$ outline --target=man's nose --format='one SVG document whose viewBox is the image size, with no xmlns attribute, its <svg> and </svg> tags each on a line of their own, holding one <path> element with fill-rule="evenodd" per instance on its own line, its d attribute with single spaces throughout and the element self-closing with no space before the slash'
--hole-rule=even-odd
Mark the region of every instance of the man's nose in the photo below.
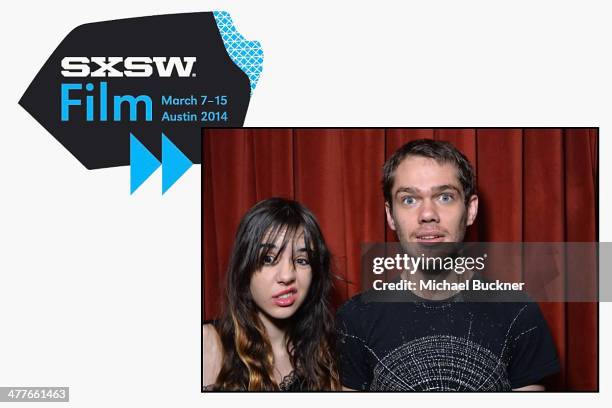
<svg viewBox="0 0 612 408">
<path fill-rule="evenodd" d="M 434 204 L 431 200 L 427 199 L 423 201 L 423 204 L 420 209 L 419 218 L 419 223 L 439 222 L 439 215 L 436 208 Z"/>
</svg>

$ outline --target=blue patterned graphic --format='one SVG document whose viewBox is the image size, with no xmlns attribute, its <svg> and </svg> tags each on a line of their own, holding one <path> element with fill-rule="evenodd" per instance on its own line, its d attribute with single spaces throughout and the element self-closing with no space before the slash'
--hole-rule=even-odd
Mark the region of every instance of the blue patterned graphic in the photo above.
<svg viewBox="0 0 612 408">
<path fill-rule="evenodd" d="M 237 31 L 228 12 L 222 11 L 213 11 L 214 17 L 226 49 L 231 59 L 248 77 L 250 81 L 251 95 L 256 86 L 262 70 L 263 62 L 263 52 L 261 45 L 258 41 L 248 41 Z"/>
</svg>

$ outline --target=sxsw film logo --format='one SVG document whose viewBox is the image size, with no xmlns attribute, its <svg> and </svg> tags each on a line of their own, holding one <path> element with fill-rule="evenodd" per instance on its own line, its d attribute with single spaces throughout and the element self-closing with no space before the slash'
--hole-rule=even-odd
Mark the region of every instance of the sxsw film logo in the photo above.
<svg viewBox="0 0 612 408">
<path fill-rule="evenodd" d="M 109 110 L 112 110 L 112 121 L 119 122 L 126 119 L 122 115 L 122 105 L 127 105 L 129 109 L 129 121 L 135 122 L 141 119 L 147 122 L 153 121 L 154 97 L 147 93 L 135 95 L 129 94 L 109 95 L 109 84 L 106 80 L 96 84 L 92 81 L 85 84 L 78 82 L 61 82 L 61 122 L 67 122 L 71 120 L 71 111 L 75 110 L 84 105 L 85 120 L 89 122 L 97 121 L 104 122 L 109 121 Z M 109 78 L 113 79 L 122 77 L 135 78 L 147 78 L 155 75 L 160 78 L 170 78 L 176 70 L 177 77 L 196 77 L 192 71 L 197 57 L 82 57 L 64 57 L 61 61 L 61 76 L 69 78 Z M 138 105 L 142 105 L 144 116 L 138 114 Z"/>
<path fill-rule="evenodd" d="M 193 67 L 198 58 L 194 57 L 107 57 L 84 57 L 64 57 L 61 62 L 61 75 L 66 77 L 151 77 L 155 73 L 160 77 L 170 78 L 176 70 L 177 77 L 195 77 L 196 73 L 192 73 Z M 116 68 L 119 63 L 123 67 Z"/>
<path fill-rule="evenodd" d="M 242 127 L 253 91 L 262 71 L 263 51 L 259 42 L 246 39 L 237 31 L 228 12 L 216 11 L 148 16 L 87 23 L 74 28 L 60 43 L 45 62 L 18 103 L 88 170 L 130 165 L 130 190 L 133 194 L 159 167 L 162 171 L 162 193 L 166 192 L 193 164 L 202 164 L 202 127 Z M 197 104 L 180 102 L 192 100 L 208 102 Z"/>
</svg>

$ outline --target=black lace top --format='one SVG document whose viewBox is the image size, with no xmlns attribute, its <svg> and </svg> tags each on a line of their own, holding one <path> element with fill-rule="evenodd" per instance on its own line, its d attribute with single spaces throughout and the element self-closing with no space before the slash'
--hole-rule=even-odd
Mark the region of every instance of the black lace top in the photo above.
<svg viewBox="0 0 612 408">
<path fill-rule="evenodd" d="M 291 371 L 288 375 L 285 376 L 279 384 L 279 389 L 282 391 L 304 391 L 302 384 L 298 377 L 295 373 L 295 371 Z"/>
</svg>

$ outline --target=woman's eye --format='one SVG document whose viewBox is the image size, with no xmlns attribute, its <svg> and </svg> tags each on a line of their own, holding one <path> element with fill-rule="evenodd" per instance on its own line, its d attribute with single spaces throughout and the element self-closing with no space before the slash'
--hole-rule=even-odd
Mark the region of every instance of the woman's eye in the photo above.
<svg viewBox="0 0 612 408">
<path fill-rule="evenodd" d="M 406 196 L 402 198 L 401 201 L 403 204 L 411 205 L 415 203 L 416 201 L 414 197 L 408 196 Z"/>
<path fill-rule="evenodd" d="M 263 259 L 263 264 L 266 265 L 271 265 L 275 263 L 276 257 L 272 255 L 265 255 Z"/>
<path fill-rule="evenodd" d="M 309 265 L 309 263 L 308 259 L 304 258 L 299 258 L 295 260 L 296 263 L 301 266 L 305 266 Z"/>
</svg>

